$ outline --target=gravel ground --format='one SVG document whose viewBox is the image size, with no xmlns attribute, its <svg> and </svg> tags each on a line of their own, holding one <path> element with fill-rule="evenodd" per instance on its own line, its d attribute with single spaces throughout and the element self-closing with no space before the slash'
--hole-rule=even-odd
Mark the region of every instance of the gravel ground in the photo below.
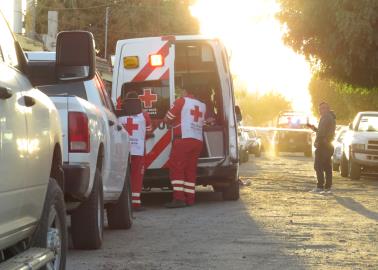
<svg viewBox="0 0 378 270">
<path fill-rule="evenodd" d="M 301 156 L 282 155 L 277 158 L 271 157 L 253 158 L 241 167 L 241 179 L 251 185 L 241 187 L 241 199 L 236 202 L 223 202 L 219 194 L 211 192 L 211 189 L 198 189 L 197 203 L 194 207 L 182 209 L 165 209 L 162 205 L 170 199 L 170 194 L 153 192 L 145 195 L 143 199 L 148 210 L 144 212 L 136 213 L 133 228 L 128 231 L 116 231 L 106 230 L 103 249 L 95 251 L 83 251 L 69 250 L 67 270 L 101 269 L 105 270 L 172 269 L 176 270 L 187 269 L 339 269 L 378 269 L 378 179 L 370 178 L 354 181 L 336 176 L 334 182 L 334 193 L 327 196 L 309 193 L 315 183 L 312 160 Z"/>
</svg>

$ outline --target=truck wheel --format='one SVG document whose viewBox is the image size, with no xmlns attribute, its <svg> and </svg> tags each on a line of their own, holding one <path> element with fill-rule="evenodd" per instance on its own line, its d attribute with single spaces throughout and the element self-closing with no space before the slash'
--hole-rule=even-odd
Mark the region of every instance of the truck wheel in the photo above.
<svg viewBox="0 0 378 270">
<path fill-rule="evenodd" d="M 46 194 L 46 198 L 40 222 L 31 243 L 33 247 L 46 248 L 54 251 L 56 258 L 43 268 L 41 269 L 49 269 L 64 270 L 66 265 L 67 243 L 66 211 L 65 209 L 64 194 L 54 178 L 50 178 L 48 189 Z"/>
<path fill-rule="evenodd" d="M 333 171 L 338 172 L 340 168 L 340 164 L 332 163 L 332 165 Z"/>
<path fill-rule="evenodd" d="M 239 182 L 236 180 L 235 180 L 227 187 L 222 190 L 222 195 L 224 200 L 229 201 L 233 201 L 238 200 L 240 196 L 239 189 Z"/>
<path fill-rule="evenodd" d="M 97 169 L 96 169 L 92 192 L 87 200 L 80 205 L 79 208 L 74 211 L 71 216 L 71 225 L 72 239 L 74 248 L 79 249 L 97 249 L 101 247 L 103 238 L 104 209 L 103 206 L 103 193 L 101 172 Z"/>
<path fill-rule="evenodd" d="M 349 168 L 349 175 L 352 180 L 359 180 L 361 176 L 361 167 L 360 165 L 356 163 L 351 160 L 350 159 Z"/>
<path fill-rule="evenodd" d="M 107 207 L 107 213 L 108 225 L 110 229 L 130 229 L 132 225 L 133 218 L 132 211 L 131 192 L 130 175 L 130 169 L 128 169 L 126 175 L 123 189 L 117 203 L 113 204 L 109 204 Z"/>
<path fill-rule="evenodd" d="M 307 157 L 312 157 L 312 147 L 308 147 L 310 148 L 305 150 L 307 151 L 304 152 L 304 156 Z"/>
<path fill-rule="evenodd" d="M 255 157 L 261 157 L 261 148 L 258 148 L 255 153 Z"/>
<path fill-rule="evenodd" d="M 347 177 L 348 175 L 349 168 L 348 167 L 348 162 L 344 154 L 343 154 L 341 159 L 340 166 L 340 175 L 343 177 Z"/>
</svg>

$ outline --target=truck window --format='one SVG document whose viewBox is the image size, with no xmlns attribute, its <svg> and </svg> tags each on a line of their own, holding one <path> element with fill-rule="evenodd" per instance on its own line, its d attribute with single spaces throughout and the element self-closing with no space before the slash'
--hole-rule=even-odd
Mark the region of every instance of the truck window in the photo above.
<svg viewBox="0 0 378 270">
<path fill-rule="evenodd" d="M 16 67 L 18 66 L 18 60 L 16 51 L 15 46 L 15 41 L 11 32 L 4 18 L 0 14 L 0 32 L 2 36 L 0 40 L 1 53 L 3 58 L 4 62 L 11 66 Z"/>
<path fill-rule="evenodd" d="M 152 119 L 163 119 L 169 109 L 170 105 L 169 97 L 170 98 L 169 84 L 169 80 L 156 80 L 154 81 L 132 82 L 126 83 L 122 86 L 121 99 L 124 99 L 129 92 L 136 92 L 139 98 L 142 102 L 142 105 L 145 111 L 147 111 Z"/>
<path fill-rule="evenodd" d="M 378 116 L 370 115 L 363 115 L 362 117 L 361 115 L 360 121 L 358 125 L 358 131 L 365 132 L 378 132 Z"/>
<path fill-rule="evenodd" d="M 85 100 L 87 100 L 87 96 L 85 87 L 83 82 L 70 82 L 72 83 L 68 83 L 51 85 L 38 86 L 37 88 L 39 89 L 47 95 L 50 96 L 64 95 L 75 96 L 79 97 Z"/>
</svg>

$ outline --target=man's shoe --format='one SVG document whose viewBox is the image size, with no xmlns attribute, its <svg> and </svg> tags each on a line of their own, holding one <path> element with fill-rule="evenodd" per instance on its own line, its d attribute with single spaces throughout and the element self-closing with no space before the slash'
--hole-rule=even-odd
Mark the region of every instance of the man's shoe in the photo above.
<svg viewBox="0 0 378 270">
<path fill-rule="evenodd" d="M 182 208 L 187 206 L 185 202 L 180 200 L 173 200 L 172 202 L 165 204 L 165 207 L 168 208 Z"/>
<path fill-rule="evenodd" d="M 325 195 L 329 194 L 333 194 L 332 193 L 331 189 L 325 189 L 325 190 L 321 192 L 321 194 L 325 194 Z"/>
<path fill-rule="evenodd" d="M 317 187 L 313 189 L 309 192 L 314 193 L 320 193 L 324 191 L 322 188 L 319 188 Z"/>
</svg>

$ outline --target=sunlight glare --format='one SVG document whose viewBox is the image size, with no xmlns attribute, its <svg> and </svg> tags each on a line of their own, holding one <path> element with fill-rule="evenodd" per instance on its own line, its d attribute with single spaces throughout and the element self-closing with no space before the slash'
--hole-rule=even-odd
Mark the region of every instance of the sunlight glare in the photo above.
<svg viewBox="0 0 378 270">
<path fill-rule="evenodd" d="M 311 76 L 310 67 L 303 56 L 297 54 L 283 44 L 282 38 L 283 29 L 279 22 L 274 18 L 280 7 L 274 0 L 198 0 L 191 8 L 192 15 L 199 19 L 202 34 L 220 38 L 229 50 L 231 57 L 231 68 L 235 77 L 250 91 L 262 94 L 272 91 L 280 92 L 292 102 L 294 109 L 306 112 L 311 112 L 311 100 L 308 91 L 308 87 Z"/>
</svg>

